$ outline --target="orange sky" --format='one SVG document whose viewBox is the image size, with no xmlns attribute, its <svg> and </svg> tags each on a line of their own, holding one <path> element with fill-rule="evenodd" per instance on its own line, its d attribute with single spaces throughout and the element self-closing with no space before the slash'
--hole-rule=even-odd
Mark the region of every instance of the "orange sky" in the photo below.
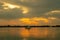
<svg viewBox="0 0 60 40">
<path fill-rule="evenodd" d="M 2 20 L 0 21 L 0 25 L 47 25 L 48 23 L 48 25 L 53 23 L 55 19 L 56 21 L 56 18 L 51 17 L 47 18 L 41 17 L 33 17 L 31 18 L 22 18 L 18 19 L 6 20 Z"/>
</svg>

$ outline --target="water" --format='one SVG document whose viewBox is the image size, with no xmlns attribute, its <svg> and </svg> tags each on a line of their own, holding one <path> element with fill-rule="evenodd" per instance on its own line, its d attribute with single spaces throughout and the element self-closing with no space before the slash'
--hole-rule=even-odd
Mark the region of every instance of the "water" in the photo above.
<svg viewBox="0 0 60 40">
<path fill-rule="evenodd" d="M 0 40 L 60 40 L 60 28 L 58 27 L 44 27 L 46 28 L 39 27 L 41 28 L 36 27 L 35 28 L 31 28 L 30 30 L 23 28 L 0 28 Z"/>
</svg>

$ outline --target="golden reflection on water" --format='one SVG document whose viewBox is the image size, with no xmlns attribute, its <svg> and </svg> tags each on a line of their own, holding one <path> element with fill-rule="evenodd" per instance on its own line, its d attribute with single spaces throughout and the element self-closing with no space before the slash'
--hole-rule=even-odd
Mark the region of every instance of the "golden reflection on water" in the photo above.
<svg viewBox="0 0 60 40">
<path fill-rule="evenodd" d="M 12 36 L 18 35 L 19 36 L 25 38 L 29 37 L 40 38 L 45 38 L 50 37 L 51 38 L 55 38 L 57 34 L 56 28 L 39 28 L 35 27 L 37 28 L 31 28 L 30 30 L 23 28 L 0 28 L 0 35 L 3 36 L 8 34 Z"/>
<path fill-rule="evenodd" d="M 23 28 L 21 30 L 20 28 L 19 34 L 23 37 L 31 37 L 40 38 L 44 38 L 49 36 L 50 37 L 54 38 L 56 34 L 56 33 L 55 29 L 43 28 L 31 28 L 30 30 Z"/>
<path fill-rule="evenodd" d="M 23 37 L 29 37 L 30 35 L 29 31 L 27 29 L 23 28 L 20 30 L 20 35 Z"/>
</svg>

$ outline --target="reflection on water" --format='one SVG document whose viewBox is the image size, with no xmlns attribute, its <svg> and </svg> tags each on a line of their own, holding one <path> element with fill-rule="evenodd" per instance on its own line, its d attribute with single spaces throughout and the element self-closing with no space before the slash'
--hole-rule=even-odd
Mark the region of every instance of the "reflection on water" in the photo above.
<svg viewBox="0 0 60 40">
<path fill-rule="evenodd" d="M 43 28 L 39 27 L 41 28 L 36 27 L 35 28 L 31 28 L 30 30 L 23 28 L 0 28 L 0 40 L 60 40 L 60 28 L 54 27 L 56 28 L 52 27 L 46 28 L 48 27 Z"/>
</svg>

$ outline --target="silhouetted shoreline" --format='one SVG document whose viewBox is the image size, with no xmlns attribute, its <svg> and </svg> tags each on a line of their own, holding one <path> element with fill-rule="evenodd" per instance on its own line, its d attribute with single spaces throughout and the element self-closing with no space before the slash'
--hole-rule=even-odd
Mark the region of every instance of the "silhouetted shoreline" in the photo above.
<svg viewBox="0 0 60 40">
<path fill-rule="evenodd" d="M 60 27 L 60 25 L 51 26 L 49 25 L 37 26 L 21 26 L 13 25 L 15 26 L 8 25 L 4 25 L 6 26 L 0 26 L 1 27 Z"/>
</svg>

